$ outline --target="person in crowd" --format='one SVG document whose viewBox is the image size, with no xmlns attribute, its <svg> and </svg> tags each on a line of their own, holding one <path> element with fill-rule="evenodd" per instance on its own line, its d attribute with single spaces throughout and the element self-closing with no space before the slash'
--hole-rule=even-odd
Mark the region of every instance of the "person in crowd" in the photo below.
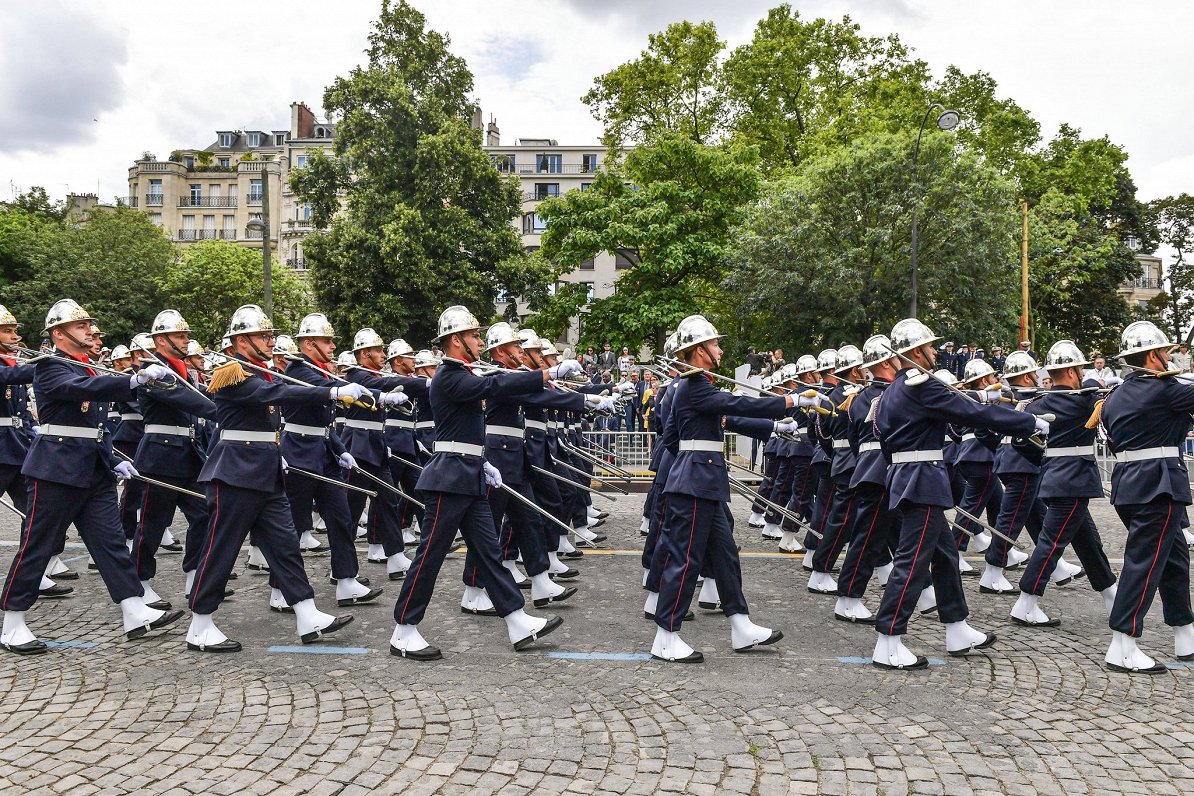
<svg viewBox="0 0 1194 796">
<path fill-rule="evenodd" d="M 601 353 L 597 355 L 597 366 L 599 370 L 608 372 L 613 371 L 616 365 L 617 358 L 609 342 L 604 342 Z"/>
<path fill-rule="evenodd" d="M 998 373 L 1002 373 L 1006 360 L 1001 346 L 996 345 L 992 347 L 989 362 L 994 370 Z"/>
<path fill-rule="evenodd" d="M 636 363 L 636 359 L 627 346 L 623 346 L 620 354 L 618 358 L 618 369 L 625 374 L 634 368 Z"/>
<path fill-rule="evenodd" d="M 1101 387 L 1109 387 L 1119 383 L 1119 378 L 1114 370 L 1106 365 L 1106 359 L 1100 352 L 1096 351 L 1092 353 L 1093 366 L 1090 369 L 1086 370 L 1083 376 L 1083 381 L 1090 380 L 1097 381 Z"/>
</svg>

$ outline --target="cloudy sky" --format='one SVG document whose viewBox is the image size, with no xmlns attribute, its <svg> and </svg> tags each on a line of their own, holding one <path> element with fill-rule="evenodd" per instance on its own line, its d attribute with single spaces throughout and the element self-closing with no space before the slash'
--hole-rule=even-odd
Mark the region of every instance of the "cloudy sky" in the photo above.
<svg viewBox="0 0 1194 796">
<path fill-rule="evenodd" d="M 286 129 L 291 100 L 304 100 L 317 109 L 325 85 L 361 61 L 366 35 L 379 7 L 379 0 L 340 0 L 335 3 L 209 0 L 200 4 L 136 0 L 40 0 L 6 6 L 0 38 L 0 198 L 43 184 L 53 196 L 94 191 L 106 200 L 127 193 L 127 166 L 146 149 L 164 158 L 173 148 L 209 145 L 217 128 Z M 851 15 L 870 36 L 895 32 L 939 73 L 948 65 L 992 73 L 1002 91 L 1033 113 L 1049 136 L 1063 120 L 1091 135 L 1108 135 L 1131 152 L 1130 166 L 1143 200 L 1194 189 L 1194 160 L 1190 132 L 1194 118 L 1194 84 L 1188 58 L 1189 31 L 1194 30 L 1194 3 L 1108 0 L 972 0 L 814 0 L 797 4 L 805 17 Z M 487 117 L 496 116 L 506 143 L 520 137 L 554 137 L 562 143 L 593 143 L 600 131 L 579 99 L 596 75 L 635 56 L 645 46 L 646 35 L 679 18 L 713 19 L 731 47 L 748 40 L 755 23 L 774 2 L 697 0 L 414 0 L 433 28 L 447 32 L 476 75 L 476 95 Z"/>
</svg>

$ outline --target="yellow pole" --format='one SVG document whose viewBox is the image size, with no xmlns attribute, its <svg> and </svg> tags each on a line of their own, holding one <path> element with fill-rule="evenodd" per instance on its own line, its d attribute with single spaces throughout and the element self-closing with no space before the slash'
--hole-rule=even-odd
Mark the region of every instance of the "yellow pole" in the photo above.
<svg viewBox="0 0 1194 796">
<path fill-rule="evenodd" d="M 1021 204 L 1022 218 L 1021 265 L 1021 278 L 1022 310 L 1020 322 L 1020 342 L 1028 341 L 1029 291 L 1028 248 L 1028 205 L 1027 200 L 1022 200 Z"/>
</svg>

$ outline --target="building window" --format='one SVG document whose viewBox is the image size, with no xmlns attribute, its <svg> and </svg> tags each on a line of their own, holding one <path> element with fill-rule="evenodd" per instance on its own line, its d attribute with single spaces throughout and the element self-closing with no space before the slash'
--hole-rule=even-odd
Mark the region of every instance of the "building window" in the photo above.
<svg viewBox="0 0 1194 796">
<path fill-rule="evenodd" d="M 587 173 L 592 173 L 597 170 L 598 162 L 598 156 L 595 154 L 584 154 L 582 157 L 582 172 Z"/>
<path fill-rule="evenodd" d="M 274 140 L 275 146 L 282 147 L 285 143 L 286 137 L 286 133 L 278 133 L 274 135 Z"/>
<path fill-rule="evenodd" d="M 536 155 L 536 171 L 540 173 L 562 173 L 562 155 L 558 154 L 545 154 L 541 153 Z"/>
<path fill-rule="evenodd" d="M 306 168 L 308 160 L 308 155 L 304 154 L 298 154 L 295 159 L 295 168 Z"/>
<path fill-rule="evenodd" d="M 309 203 L 304 203 L 300 206 L 296 208 L 296 217 L 300 220 L 306 221 L 310 219 L 312 215 L 312 204 L 308 202 Z"/>
<path fill-rule="evenodd" d="M 219 133 L 219 146 L 223 148 L 228 148 L 232 146 L 234 141 L 234 133 Z"/>
<path fill-rule="evenodd" d="M 510 173 L 514 171 L 515 161 L 515 155 L 511 154 L 494 154 L 490 156 L 498 171 L 502 173 Z"/>
<path fill-rule="evenodd" d="M 535 200 L 542 200 L 551 197 L 558 197 L 560 192 L 560 187 L 559 183 L 535 183 L 534 190 L 534 196 Z"/>
<path fill-rule="evenodd" d="M 1139 239 L 1134 235 L 1129 235 L 1124 238 L 1124 243 L 1127 248 L 1133 251 L 1138 251 L 1140 247 Z"/>
<path fill-rule="evenodd" d="M 225 169 L 230 168 L 230 159 L 226 157 L 221 157 L 223 158 L 219 158 L 219 163 L 220 167 Z"/>
<path fill-rule="evenodd" d="M 231 215 L 224 215 L 222 218 L 222 238 L 226 240 L 236 240 L 236 233 L 235 216 Z"/>
<path fill-rule="evenodd" d="M 318 138 L 323 138 L 327 137 L 327 132 L 325 128 L 321 126 L 317 126 L 314 131 L 315 137 Z"/>
<path fill-rule="evenodd" d="M 615 268 L 619 270 L 630 268 L 632 264 L 630 260 L 620 253 L 615 253 Z"/>
<path fill-rule="evenodd" d="M 189 189 L 190 206 L 199 206 L 202 198 L 202 188 L 201 184 L 190 184 Z"/>
<path fill-rule="evenodd" d="M 257 132 L 250 132 L 247 137 L 247 145 L 251 148 L 255 148 L 261 146 L 261 134 Z"/>
<path fill-rule="evenodd" d="M 162 205 L 163 188 L 162 179 L 150 179 L 149 190 L 147 197 L 147 203 L 151 205 Z"/>
<path fill-rule="evenodd" d="M 581 270 L 588 270 L 590 271 L 595 270 L 595 262 L 594 258 L 588 258 L 580 263 L 578 267 L 580 271 Z"/>
<path fill-rule="evenodd" d="M 236 206 L 238 195 L 238 184 L 230 184 L 228 187 L 228 195 L 230 202 L 229 206 Z"/>
<path fill-rule="evenodd" d="M 185 159 L 185 166 L 187 170 L 193 170 L 195 166 L 195 160 L 193 156 L 186 156 Z"/>
<path fill-rule="evenodd" d="M 249 202 L 258 204 L 262 203 L 263 195 L 262 180 L 259 178 L 250 180 Z"/>
<path fill-rule="evenodd" d="M 586 289 L 586 293 L 585 304 L 590 304 L 594 299 L 594 295 L 595 283 L 590 281 L 582 282 Z"/>
<path fill-rule="evenodd" d="M 154 212 L 149 214 L 150 222 L 159 227 L 162 225 L 162 213 L 158 212 Z"/>
<path fill-rule="evenodd" d="M 532 212 L 523 216 L 523 234 L 540 234 L 546 230 L 546 222 L 540 218 L 537 214 Z"/>
<path fill-rule="evenodd" d="M 580 190 L 583 192 L 588 190 L 592 187 L 592 183 L 586 183 L 582 182 L 580 185 Z"/>
</svg>

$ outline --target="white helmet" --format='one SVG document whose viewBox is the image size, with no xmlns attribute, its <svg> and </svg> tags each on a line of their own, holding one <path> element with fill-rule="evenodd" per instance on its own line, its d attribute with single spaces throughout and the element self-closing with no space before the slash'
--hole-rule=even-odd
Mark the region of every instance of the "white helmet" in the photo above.
<svg viewBox="0 0 1194 796">
<path fill-rule="evenodd" d="M 542 342 L 535 331 L 527 327 L 518 330 L 517 334 L 521 347 L 525 350 L 539 350 L 542 346 Z"/>
<path fill-rule="evenodd" d="M 435 367 L 441 364 L 441 360 L 433 355 L 431 351 L 427 349 L 422 349 L 417 352 L 414 357 L 415 361 L 414 366 L 417 369 L 428 367 Z"/>
<path fill-rule="evenodd" d="M 486 337 L 486 351 L 491 351 L 500 346 L 513 342 L 518 342 L 520 338 L 508 322 L 499 322 L 489 327 Z"/>
<path fill-rule="evenodd" d="M 995 373 L 993 367 L 984 359 L 971 359 L 967 363 L 964 369 L 962 384 L 968 384 Z"/>
<path fill-rule="evenodd" d="M 153 335 L 178 332 L 189 332 L 190 328 L 186 321 L 178 311 L 171 309 L 160 311 L 152 322 L 150 334 Z"/>
<path fill-rule="evenodd" d="M 559 357 L 559 351 L 555 348 L 553 343 L 545 339 L 541 338 L 540 341 L 540 345 L 541 353 L 544 357 L 553 356 Z"/>
<path fill-rule="evenodd" d="M 220 352 L 225 352 L 229 349 L 233 348 L 230 336 L 225 336 L 221 339 L 220 348 Z"/>
<path fill-rule="evenodd" d="M 719 334 L 716 328 L 702 315 L 692 315 L 683 319 L 677 327 L 677 352 L 685 352 L 704 342 L 719 339 L 724 335 Z"/>
<path fill-rule="evenodd" d="M 1117 356 L 1121 357 L 1158 349 L 1171 349 L 1172 345 L 1166 335 L 1154 324 L 1148 321 L 1136 321 L 1125 328 L 1121 336 L 1121 349 Z"/>
<path fill-rule="evenodd" d="M 836 349 L 829 348 L 821 351 L 817 356 L 815 372 L 819 372 L 832 370 L 836 367 L 837 357 L 837 353 Z"/>
<path fill-rule="evenodd" d="M 111 353 L 111 358 L 113 361 L 121 359 L 131 359 L 131 353 L 128 347 L 122 344 L 116 346 Z"/>
<path fill-rule="evenodd" d="M 383 340 L 377 332 L 372 328 L 366 327 L 359 330 L 354 337 L 352 351 L 355 352 L 364 349 L 379 347 L 384 348 L 385 344 Z"/>
<path fill-rule="evenodd" d="M 1072 340 L 1061 340 L 1054 344 L 1050 349 L 1046 357 L 1044 367 L 1046 371 L 1058 370 L 1073 367 L 1083 367 L 1091 364 L 1086 358 L 1083 353 Z"/>
<path fill-rule="evenodd" d="M 862 352 L 855 345 L 846 345 L 838 349 L 835 361 L 834 372 L 839 374 L 848 372 L 853 369 L 862 365 L 864 360 Z"/>
<path fill-rule="evenodd" d="M 881 363 L 896 356 L 892 348 L 891 342 L 887 335 L 878 334 L 872 336 L 865 341 L 863 348 L 863 367 L 869 367 Z"/>
<path fill-rule="evenodd" d="M 817 358 L 808 354 L 799 357 L 795 363 L 797 376 L 806 374 L 816 372 L 818 363 Z"/>
<path fill-rule="evenodd" d="M 43 333 L 47 332 L 54 327 L 78 321 L 91 321 L 95 320 L 76 302 L 70 298 L 57 301 L 50 309 L 46 315 Z"/>
<path fill-rule="evenodd" d="M 444 310 L 439 317 L 437 325 L 437 335 L 435 339 L 439 341 L 451 335 L 465 331 L 476 330 L 480 328 L 480 324 L 476 317 L 466 308 L 460 305 L 453 305 Z"/>
<path fill-rule="evenodd" d="M 293 339 L 287 335 L 280 335 L 276 338 L 272 353 L 275 356 L 297 355 L 299 353 L 298 348 Z"/>
<path fill-rule="evenodd" d="M 387 361 L 400 357 L 413 358 L 414 350 L 403 338 L 397 338 L 389 343 L 387 347 L 386 356 Z"/>
<path fill-rule="evenodd" d="M 772 389 L 775 385 L 775 377 L 769 375 L 762 377 L 761 382 L 761 390 L 768 391 Z"/>
<path fill-rule="evenodd" d="M 779 379 L 775 382 L 778 384 L 790 381 L 796 381 L 798 378 L 798 367 L 796 363 L 788 363 L 784 365 L 779 374 Z"/>
<path fill-rule="evenodd" d="M 1038 369 L 1038 365 L 1031 355 L 1023 351 L 1014 351 L 1008 355 L 1003 368 L 1004 376 L 1009 378 L 1034 372 Z"/>
<path fill-rule="evenodd" d="M 0 326 L 7 325 L 13 325 L 20 326 L 15 317 L 4 305 L 0 305 Z"/>
<path fill-rule="evenodd" d="M 663 353 L 665 357 L 674 358 L 677 352 L 678 340 L 678 332 L 672 332 L 665 341 L 663 348 Z"/>
<path fill-rule="evenodd" d="M 943 383 L 949 385 L 957 385 L 958 381 L 955 375 L 950 371 L 946 369 L 938 369 L 932 373 L 932 376 L 936 378 Z"/>
<path fill-rule="evenodd" d="M 130 346 L 131 351 L 139 351 L 147 353 L 152 353 L 156 351 L 156 346 L 149 334 L 145 333 L 137 333 L 134 337 Z"/>
<path fill-rule="evenodd" d="M 228 332 L 228 338 L 261 332 L 272 332 L 274 328 L 272 323 L 261 307 L 255 304 L 246 304 L 238 308 L 233 314 L 230 321 Z"/>
<path fill-rule="evenodd" d="M 186 351 L 186 357 L 197 356 L 203 356 L 204 352 L 202 347 L 196 340 L 192 339 L 188 343 Z"/>
<path fill-rule="evenodd" d="M 300 339 L 311 337 L 335 338 L 334 330 L 327 317 L 324 313 L 312 313 L 305 316 L 301 321 L 295 339 Z"/>
<path fill-rule="evenodd" d="M 941 339 L 932 332 L 925 324 L 914 318 L 908 318 L 897 322 L 891 331 L 890 338 L 891 343 L 896 353 L 906 353 L 921 346 Z"/>
<path fill-rule="evenodd" d="M 348 367 L 356 364 L 355 358 L 352 352 L 346 351 L 340 353 L 337 359 L 337 364 L 341 367 Z"/>
</svg>

